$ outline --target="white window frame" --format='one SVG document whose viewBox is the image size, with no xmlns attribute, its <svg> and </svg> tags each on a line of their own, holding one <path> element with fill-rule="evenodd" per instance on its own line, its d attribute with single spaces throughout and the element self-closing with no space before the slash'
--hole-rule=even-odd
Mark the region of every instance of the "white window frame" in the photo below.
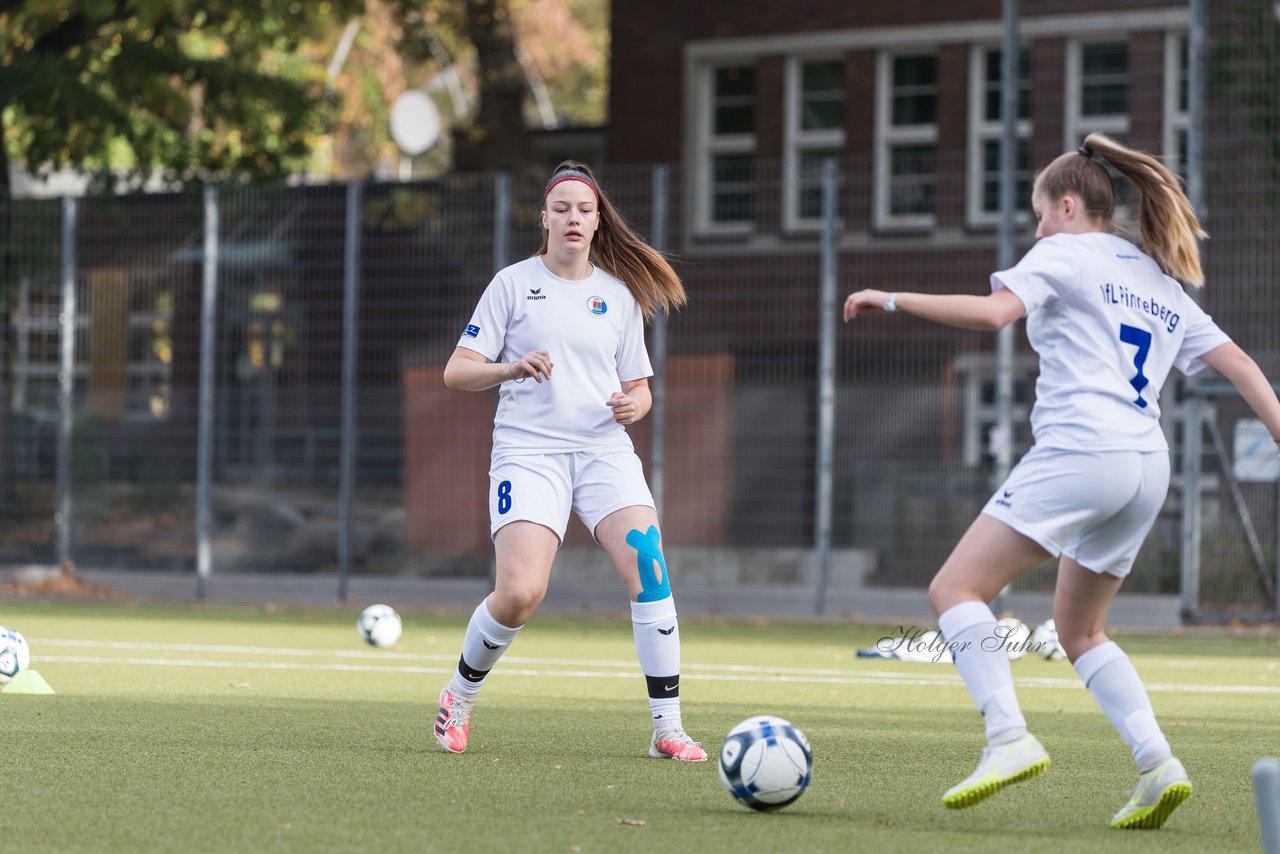
<svg viewBox="0 0 1280 854">
<path fill-rule="evenodd" d="M 985 143 L 1000 141 L 1003 132 L 1002 121 L 988 121 L 985 116 L 986 88 L 986 62 L 988 53 L 1002 50 L 1001 45 L 972 45 L 970 55 L 970 103 L 967 175 L 967 197 L 966 214 L 970 226 L 993 226 L 999 223 L 999 211 L 990 212 L 983 210 L 983 148 Z M 1018 119 L 1016 126 L 1017 141 L 1030 143 L 1032 136 L 1032 122 L 1028 119 Z M 1015 224 L 1026 224 L 1031 220 L 1028 211 L 1015 209 Z M 1022 45 L 1021 49 L 1028 49 L 1028 45 Z"/>
<path fill-rule="evenodd" d="M 837 62 L 844 64 L 846 58 L 840 54 L 789 56 L 785 66 L 785 124 L 783 182 L 785 196 L 784 215 L 784 228 L 791 232 L 820 230 L 822 223 L 821 217 L 802 217 L 799 203 L 800 177 L 800 163 L 802 154 L 808 150 L 833 148 L 843 151 L 846 140 L 844 128 L 806 131 L 801 128 L 803 96 L 803 66 L 814 63 Z M 848 93 L 845 89 L 845 104 L 848 104 Z"/>
<path fill-rule="evenodd" d="M 991 352 L 963 352 L 957 355 L 953 364 L 960 391 L 962 411 L 962 425 L 960 454 L 962 463 L 971 468 L 983 465 L 985 455 L 990 452 L 991 434 L 990 425 L 998 422 L 998 411 L 995 403 L 983 403 L 982 398 L 983 384 L 995 382 L 997 376 L 996 355 Z M 1015 432 L 1023 432 L 1022 441 L 1014 444 L 1015 457 L 1032 444 L 1030 416 L 1035 400 L 1035 385 L 1039 370 L 1039 360 L 1035 352 L 1024 352 L 1015 353 L 1013 368 L 1014 382 L 1023 381 L 1025 390 L 1024 399 L 1010 401 Z"/>
<path fill-rule="evenodd" d="M 35 381 L 59 380 L 61 372 L 60 353 L 55 352 L 50 359 L 33 360 L 31 354 L 31 340 L 34 334 L 46 333 L 61 341 L 62 327 L 58 313 L 46 310 L 36 311 L 32 309 L 32 292 L 37 289 L 56 296 L 61 294 L 61 284 L 53 280 L 19 277 L 19 312 L 12 322 L 11 328 L 16 339 L 16 354 L 13 366 L 13 379 L 15 388 L 14 411 L 28 415 L 38 422 L 53 424 L 61 417 L 56 400 L 50 407 L 29 401 L 28 387 Z M 75 319 L 76 357 L 72 372 L 73 408 L 78 406 L 89 379 L 89 365 L 84 356 L 88 351 L 88 336 L 91 332 L 90 317 L 83 311 L 83 304 Z"/>
<path fill-rule="evenodd" d="M 1181 70 L 1181 43 L 1190 37 L 1186 31 L 1169 31 L 1165 36 L 1164 89 L 1164 137 L 1163 141 L 1165 165 L 1185 178 L 1185 165 L 1178 160 L 1179 135 L 1189 133 L 1189 113 L 1179 108 L 1179 94 Z"/>
<path fill-rule="evenodd" d="M 756 57 L 724 58 L 700 66 L 697 94 L 701 107 L 696 110 L 697 128 L 696 230 L 701 235 L 733 235 L 750 234 L 755 226 L 754 221 L 734 222 L 717 222 L 713 221 L 714 201 L 714 158 L 719 155 L 754 155 L 756 150 L 756 138 L 754 133 L 715 136 L 714 132 L 715 110 L 715 74 L 721 68 L 756 65 Z M 759 93 L 757 88 L 755 109 L 759 109 Z"/>
<path fill-rule="evenodd" d="M 49 293 L 60 294 L 60 284 L 48 281 L 37 281 L 24 277 L 19 280 L 19 313 L 11 323 L 16 342 L 16 353 L 13 368 L 15 391 L 14 409 L 42 423 L 54 423 L 60 417 L 57 407 L 29 402 L 28 388 L 34 382 L 59 378 L 61 366 L 57 353 L 52 359 L 32 360 L 30 343 L 32 336 L 41 333 L 61 335 L 62 328 L 57 313 L 32 310 L 32 289 L 41 288 Z M 124 365 L 125 383 L 120 392 L 124 397 L 120 420 L 131 423 L 155 423 L 169 420 L 171 416 L 173 365 L 147 359 L 139 361 L 126 361 Z M 73 372 L 74 408 L 78 410 L 88 389 L 91 376 L 91 339 L 94 332 L 87 299 L 81 296 L 76 319 L 76 360 Z M 170 392 L 163 413 L 157 413 L 134 403 L 129 397 L 129 382 L 131 378 L 153 379 L 169 384 Z M 126 358 L 133 330 L 150 331 L 157 319 L 166 319 L 172 329 L 173 318 L 162 318 L 154 312 L 130 312 L 125 319 Z M 137 277 L 130 277 L 125 299 L 131 295 Z"/>
<path fill-rule="evenodd" d="M 877 57 L 876 103 L 875 108 L 874 178 L 875 196 L 874 224 L 878 230 L 912 229 L 932 229 L 936 223 L 936 213 L 894 215 L 890 213 L 891 150 L 900 145 L 933 145 L 936 151 L 938 138 L 936 118 L 930 125 L 892 126 L 893 88 L 893 60 L 899 57 L 932 54 L 936 57 L 936 45 L 922 45 L 916 48 L 880 52 Z M 935 181 L 937 176 L 937 162 L 935 157 Z"/>
<path fill-rule="evenodd" d="M 1127 138 L 1130 125 L 1128 113 L 1096 117 L 1084 117 L 1081 112 L 1082 79 L 1083 63 L 1082 53 L 1086 45 L 1122 42 L 1129 48 L 1129 32 L 1119 32 L 1108 37 L 1071 40 L 1068 44 L 1065 89 L 1066 105 L 1064 127 L 1064 150 L 1072 150 L 1079 146 L 1083 137 L 1089 132 L 1098 131 L 1111 135 L 1121 135 Z M 1126 84 L 1132 87 L 1132 73 Z"/>
</svg>

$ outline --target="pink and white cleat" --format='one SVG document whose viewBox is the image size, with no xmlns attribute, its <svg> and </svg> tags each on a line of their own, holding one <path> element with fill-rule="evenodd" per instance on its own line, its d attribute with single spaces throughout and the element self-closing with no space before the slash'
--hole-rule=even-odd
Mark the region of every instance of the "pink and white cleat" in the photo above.
<svg viewBox="0 0 1280 854">
<path fill-rule="evenodd" d="M 649 756 L 655 758 L 670 758 L 683 761 L 694 762 L 706 761 L 708 757 L 706 751 L 680 728 L 673 728 L 655 732 L 649 750 Z"/>
<path fill-rule="evenodd" d="M 452 753 L 461 753 L 465 751 L 469 738 L 469 721 L 474 709 L 475 699 L 450 691 L 447 685 L 440 694 L 440 706 L 434 728 L 436 741 L 445 750 Z"/>
</svg>

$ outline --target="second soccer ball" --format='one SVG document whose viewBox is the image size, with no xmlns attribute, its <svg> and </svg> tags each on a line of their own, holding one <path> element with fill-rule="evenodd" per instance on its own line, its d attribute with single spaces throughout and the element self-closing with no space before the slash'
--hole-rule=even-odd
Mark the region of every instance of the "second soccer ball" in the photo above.
<svg viewBox="0 0 1280 854">
<path fill-rule="evenodd" d="M 402 622 L 397 612 L 386 604 L 375 604 L 364 609 L 357 622 L 358 633 L 362 640 L 375 647 L 386 648 L 393 646 L 400 638 L 402 633 Z"/>
</svg>

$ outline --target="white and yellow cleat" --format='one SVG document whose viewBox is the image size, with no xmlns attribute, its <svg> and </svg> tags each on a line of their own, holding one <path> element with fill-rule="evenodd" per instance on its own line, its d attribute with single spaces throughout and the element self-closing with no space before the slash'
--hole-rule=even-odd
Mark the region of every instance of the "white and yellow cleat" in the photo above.
<svg viewBox="0 0 1280 854">
<path fill-rule="evenodd" d="M 1189 798 L 1192 793 L 1192 785 L 1180 761 L 1171 757 L 1149 772 L 1142 774 L 1130 800 L 1112 819 L 1111 827 L 1119 829 L 1156 829 L 1161 827 L 1176 808 Z"/>
<path fill-rule="evenodd" d="M 943 806 L 952 809 L 960 809 L 975 805 L 991 796 L 1006 786 L 1035 777 L 1047 770 L 1050 764 L 1049 756 L 1039 741 L 1030 733 L 1012 742 L 984 749 L 979 765 L 972 775 L 946 792 L 942 799 Z"/>
</svg>

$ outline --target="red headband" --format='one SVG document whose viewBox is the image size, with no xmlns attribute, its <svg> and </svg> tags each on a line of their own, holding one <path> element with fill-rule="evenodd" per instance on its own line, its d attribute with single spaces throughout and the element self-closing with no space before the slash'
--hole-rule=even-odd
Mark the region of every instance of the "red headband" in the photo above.
<svg viewBox="0 0 1280 854">
<path fill-rule="evenodd" d="M 597 198 L 597 203 L 599 195 L 598 191 L 594 185 L 588 178 L 583 175 L 577 174 L 567 174 L 563 173 L 560 177 L 553 179 L 548 185 L 544 193 L 544 202 L 553 188 L 559 184 L 568 181 L 578 181 L 589 187 Z"/>
</svg>

